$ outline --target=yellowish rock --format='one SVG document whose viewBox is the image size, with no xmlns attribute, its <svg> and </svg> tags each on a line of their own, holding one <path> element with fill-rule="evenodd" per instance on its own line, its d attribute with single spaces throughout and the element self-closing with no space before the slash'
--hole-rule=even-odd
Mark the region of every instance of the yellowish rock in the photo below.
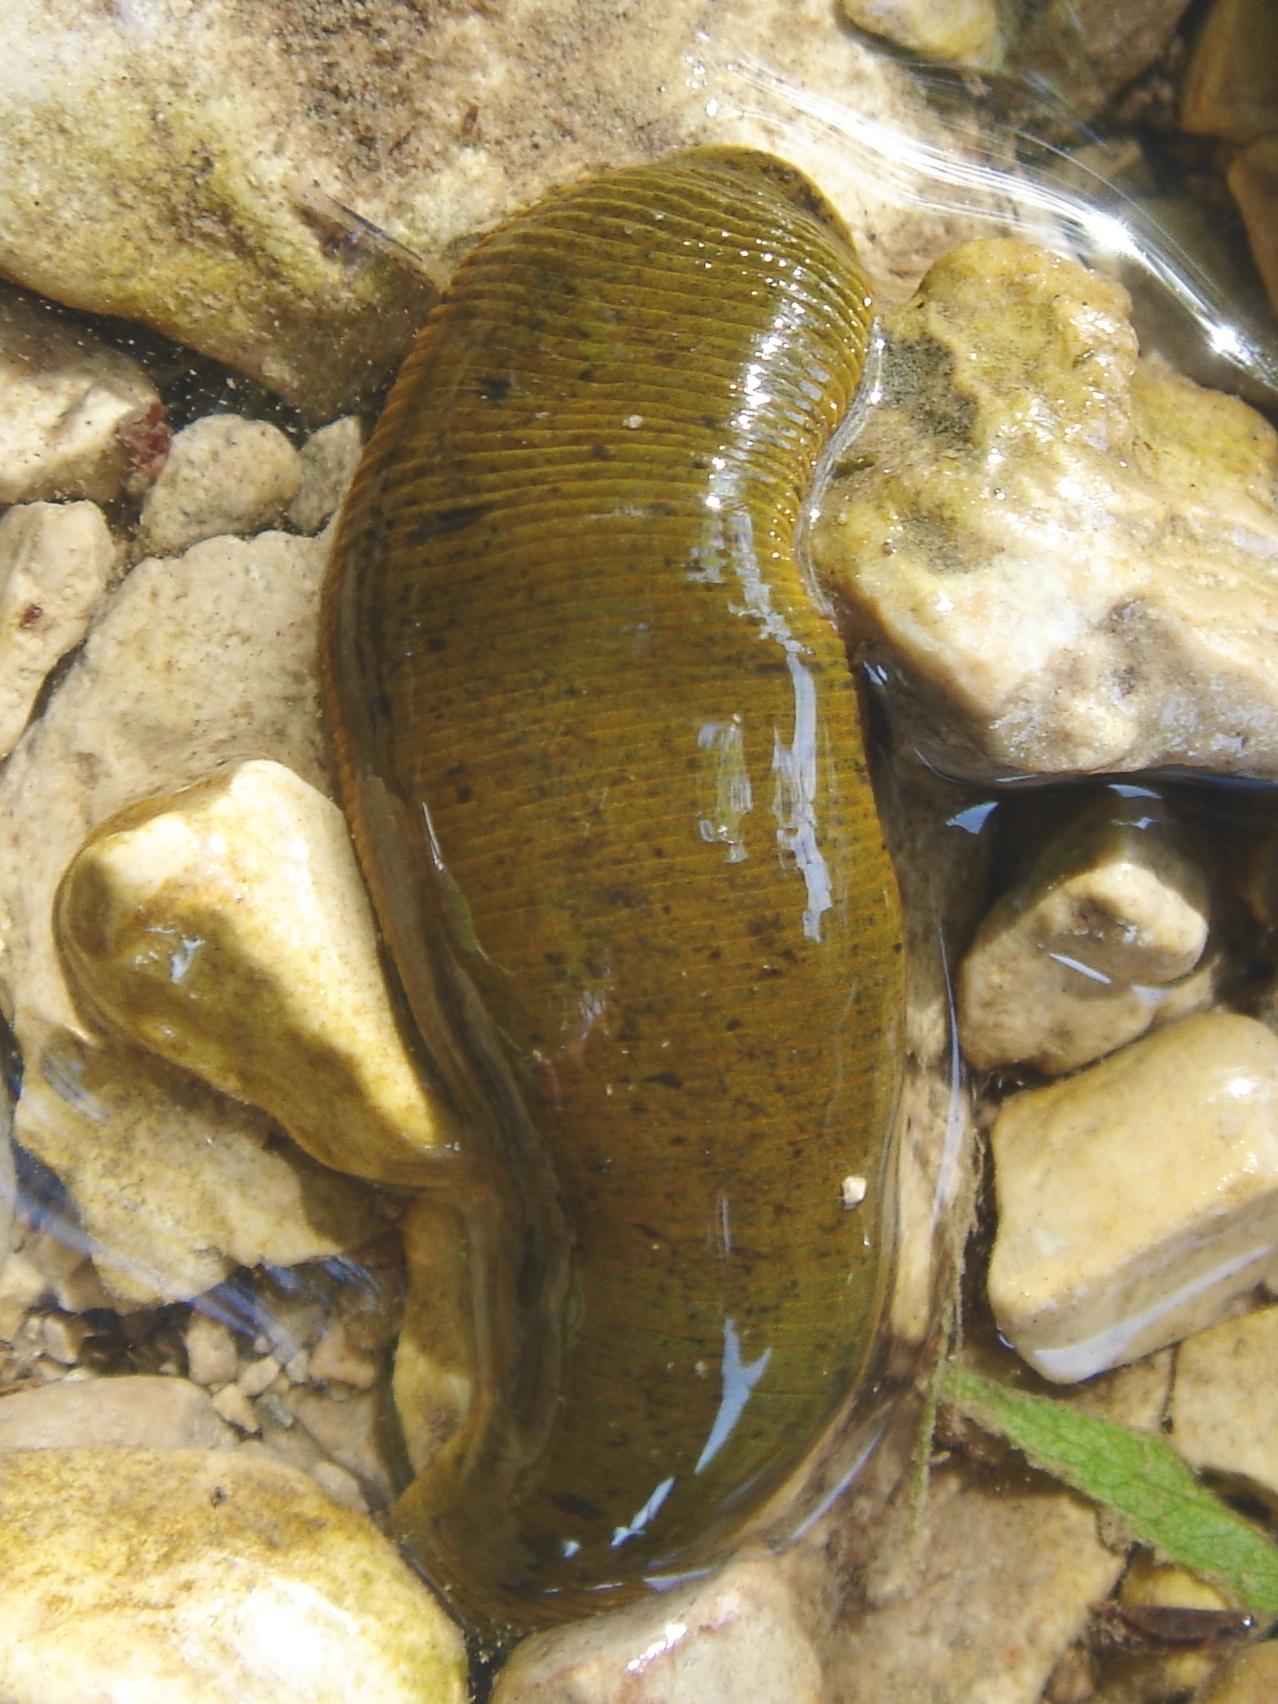
<svg viewBox="0 0 1278 1704">
<path fill-rule="evenodd" d="M 135 361 L 102 343 L 47 302 L 0 285 L 0 505 L 52 498 L 84 498 L 106 503 L 118 496 L 128 468 L 128 456 L 117 431 L 159 405 L 158 393 Z"/>
<path fill-rule="evenodd" d="M 1005 1101 L 991 1135 L 999 1221 L 989 1274 L 989 1297 L 1002 1334 L 1039 1373 L 1060 1383 L 1080 1380 L 1203 1330 L 1220 1319 L 1234 1298 L 1260 1282 L 1278 1247 L 1278 1037 L 1247 1017 L 1215 1010 L 1166 1027 L 1068 1079 Z"/>
<path fill-rule="evenodd" d="M 140 516 L 137 555 L 176 555 L 193 544 L 212 537 L 253 534 L 278 523 L 299 491 L 302 479 L 301 458 L 283 433 L 267 422 L 224 413 L 199 418 L 175 436 L 166 462 L 146 496 Z"/>
<path fill-rule="evenodd" d="M 911 51 L 945 62 L 980 68 L 992 68 L 1001 58 L 998 9 L 993 0 L 843 0 L 844 12 L 858 27 L 882 36 Z"/>
<path fill-rule="evenodd" d="M 1121 1648 L 1106 1657 L 1103 1667 L 1100 1697 L 1133 1704 L 1145 1699 L 1187 1697 L 1213 1671 L 1219 1660 L 1219 1651 L 1209 1643 L 1179 1648 L 1155 1645 L 1150 1649 L 1126 1653 Z M 1234 1610 L 1237 1606 L 1219 1590 L 1182 1568 L 1155 1562 L 1146 1550 L 1135 1552 L 1117 1593 L 1118 1603 L 1137 1609 Z"/>
<path fill-rule="evenodd" d="M 117 550 L 101 511 L 93 502 L 61 504 L 41 502 L 15 505 L 0 520 L 0 757 L 7 755 L 21 734 L 46 677 L 56 662 L 81 641 L 116 564 Z"/>
<path fill-rule="evenodd" d="M 1278 443 L 1278 432 L 1236 398 L 1202 389 L 1154 360 L 1140 362 L 1125 293 L 1113 283 L 1021 242 L 997 239 L 962 245 L 934 266 L 915 301 L 884 319 L 887 341 L 877 403 L 837 469 L 812 537 L 816 568 L 848 610 L 859 640 L 891 654 L 936 708 L 940 741 L 959 723 L 990 766 L 1036 772 L 1144 768 L 1176 763 L 1212 771 L 1278 775 Z"/>
<path fill-rule="evenodd" d="M 0 1458 L 0 1543 L 5 1555 L 5 1590 L 0 1601 L 0 1693 L 14 1704 L 65 1704 L 68 1699 L 109 1699 L 151 1704 L 461 1704 L 466 1694 L 462 1638 L 434 1599 L 368 1519 L 341 1506 L 298 1470 L 235 1451 L 51 1450 L 9 1453 Z"/>
<path fill-rule="evenodd" d="M 1266 1642 L 1244 1649 L 1227 1660 L 1196 1700 L 1194 1704 L 1271 1704 L 1278 1692 L 1278 1643 Z"/>
<path fill-rule="evenodd" d="M 1207 12 L 1184 77 L 1181 96 L 1181 122 L 1186 131 L 1244 143 L 1278 130 L 1278 15 L 1270 0 L 1215 0 Z"/>
<path fill-rule="evenodd" d="M 1211 1003 L 1211 977 L 1187 992 L 1183 981 L 1197 966 L 1208 940 L 1209 898 L 1206 878 L 1164 805 L 1148 789 L 1108 789 L 1045 845 L 982 921 L 959 975 L 959 1023 L 964 1054 L 979 1069 L 1025 1061 L 1052 1075 L 1088 1063 L 1144 1033 L 1158 1017 L 1168 995 L 1178 995 L 1176 1016 L 1185 1015 L 1185 998 Z"/>
<path fill-rule="evenodd" d="M 100 830 L 73 860 L 59 893 L 57 916 L 62 949 L 90 1009 L 143 1045 L 235 1097 L 264 1108 L 308 1153 L 336 1169 L 387 1182 L 417 1182 L 457 1137 L 444 1109 L 429 1097 L 401 1041 L 379 960 L 375 927 L 342 814 L 331 801 L 279 763 L 252 760 L 167 800 L 136 807 Z"/>
<path fill-rule="evenodd" d="M 1173 1435 L 1177 1448 L 1196 1468 L 1245 1477 L 1270 1498 L 1278 1500 L 1278 1307 L 1267 1307 L 1190 1336 L 1179 1349 L 1171 1411 Z"/>
</svg>

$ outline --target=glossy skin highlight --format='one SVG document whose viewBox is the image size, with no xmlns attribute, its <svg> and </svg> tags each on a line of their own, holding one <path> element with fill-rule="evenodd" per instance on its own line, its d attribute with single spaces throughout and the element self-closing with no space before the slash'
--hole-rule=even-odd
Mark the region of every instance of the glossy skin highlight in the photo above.
<svg viewBox="0 0 1278 1704">
<path fill-rule="evenodd" d="M 524 1627 L 583 1613 L 714 1558 L 790 1474 L 856 1384 L 876 1331 L 884 1266 L 883 1161 L 896 1085 L 902 981 L 899 905 L 864 764 L 857 693 L 837 633 L 795 557 L 795 537 L 822 453 L 857 392 L 871 306 L 840 222 L 802 176 L 764 154 L 708 148 L 577 184 L 502 228 L 471 253 L 421 334 L 371 443 L 343 518 L 326 610 L 326 691 L 346 811 L 425 1062 L 474 1134 L 432 1181 L 454 1227 L 477 1397 L 464 1428 L 401 1498 L 396 1526 L 424 1568 L 475 1625 Z M 866 1200 L 844 1207 L 846 1177 L 867 1180 Z"/>
</svg>

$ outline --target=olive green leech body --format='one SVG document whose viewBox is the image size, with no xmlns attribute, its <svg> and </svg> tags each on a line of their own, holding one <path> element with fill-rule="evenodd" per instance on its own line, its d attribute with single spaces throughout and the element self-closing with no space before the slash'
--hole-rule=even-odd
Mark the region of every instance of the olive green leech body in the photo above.
<svg viewBox="0 0 1278 1704">
<path fill-rule="evenodd" d="M 471 1304 L 478 1398 L 462 1431 L 400 1500 L 397 1530 L 425 1569 L 478 1624 L 529 1625 L 581 1613 L 714 1557 L 797 1465 L 857 1379 L 877 1323 L 883 1262 L 882 1159 L 895 1091 L 902 982 L 898 900 L 866 775 L 855 685 L 837 633 L 796 561 L 795 535 L 820 457 L 857 391 L 867 344 L 870 302 L 839 221 L 800 174 L 756 152 L 706 148 L 577 184 L 502 228 L 471 253 L 418 339 L 372 440 L 342 521 L 326 613 L 326 686 L 346 806 L 389 949 L 431 1070 L 476 1133 L 439 1175 Z M 841 1185 L 863 1177 L 869 1196 L 849 1211 Z"/>
</svg>

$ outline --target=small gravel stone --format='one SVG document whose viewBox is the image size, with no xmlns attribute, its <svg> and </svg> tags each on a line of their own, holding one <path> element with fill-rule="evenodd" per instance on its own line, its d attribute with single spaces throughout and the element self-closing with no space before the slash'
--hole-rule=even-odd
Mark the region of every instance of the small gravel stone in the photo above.
<svg viewBox="0 0 1278 1704">
<path fill-rule="evenodd" d="M 138 555 L 172 556 L 201 540 L 228 535 L 249 535 L 279 522 L 299 489 L 303 473 L 297 451 L 278 429 L 265 422 L 247 420 L 231 414 L 217 414 L 197 420 L 174 437 L 168 460 L 143 504 L 137 544 Z"/>
<path fill-rule="evenodd" d="M 320 1382 L 338 1381 L 362 1390 L 371 1389 L 378 1375 L 380 1364 L 378 1356 L 353 1346 L 349 1341 L 347 1321 L 339 1315 L 329 1327 L 311 1352 L 309 1359 L 310 1378 Z"/>
<path fill-rule="evenodd" d="M 249 1399 L 237 1384 L 230 1384 L 215 1393 L 211 1400 L 218 1414 L 238 1430 L 250 1435 L 257 1435 L 261 1429 L 257 1415 Z"/>
<path fill-rule="evenodd" d="M 184 1336 L 190 1377 L 194 1383 L 204 1386 L 222 1385 L 235 1381 L 239 1372 L 239 1365 L 235 1337 L 223 1323 L 195 1310 L 192 1315 Z"/>
<path fill-rule="evenodd" d="M 77 1363 L 87 1328 L 85 1322 L 76 1316 L 58 1313 L 44 1316 L 41 1329 L 42 1346 L 45 1354 L 61 1365 L 72 1366 Z"/>
<path fill-rule="evenodd" d="M 362 452 L 362 430 L 358 418 L 348 416 L 323 427 L 308 438 L 300 450 L 301 484 L 286 513 L 287 521 L 303 533 L 317 533 L 343 501 Z"/>
<path fill-rule="evenodd" d="M 929 58 L 976 68 L 996 66 L 1000 58 L 999 15 L 995 0 L 843 0 L 843 10 L 855 25 Z"/>
<path fill-rule="evenodd" d="M 278 1362 L 271 1356 L 267 1356 L 260 1360 L 247 1364 L 240 1372 L 237 1381 L 239 1387 L 246 1397 L 253 1398 L 257 1397 L 271 1385 L 280 1371 Z"/>
</svg>

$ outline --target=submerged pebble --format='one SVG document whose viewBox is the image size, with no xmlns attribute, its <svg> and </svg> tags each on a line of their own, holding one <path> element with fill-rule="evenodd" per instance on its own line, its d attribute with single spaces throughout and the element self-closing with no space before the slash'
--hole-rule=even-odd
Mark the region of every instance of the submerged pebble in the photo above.
<svg viewBox="0 0 1278 1704">
<path fill-rule="evenodd" d="M 1069 1383 L 1137 1358 L 1216 1322 L 1235 1298 L 1258 1284 L 1278 1251 L 1278 1038 L 1251 1018 L 1216 1010 L 1161 1029 L 1070 1078 L 1014 1096 L 1003 1104 L 991 1135 L 999 1223 L 989 1272 L 989 1296 L 1001 1333 L 1036 1370 L 1050 1380 Z"/>
<path fill-rule="evenodd" d="M 964 1054 L 979 1069 L 1026 1062 L 1051 1075 L 1091 1062 L 1143 1033 L 1153 1024 L 1211 1004 L 1214 992 L 1211 973 L 1189 980 L 1208 942 L 1210 900 L 1205 875 L 1165 806 L 1146 790 L 1132 798 L 1107 790 L 1046 841 L 982 921 L 960 973 L 959 1026 Z"/>
<path fill-rule="evenodd" d="M 342 814 L 329 799 L 281 764 L 251 760 L 168 799 L 150 800 L 102 826 L 74 858 L 59 890 L 58 927 L 62 949 L 89 1010 L 170 1062 L 191 1071 L 225 1093 L 263 1108 L 307 1152 L 332 1168 L 383 1181 L 410 1183 L 429 1177 L 431 1161 L 456 1138 L 448 1110 L 431 1096 L 399 1036 L 379 957 L 376 931 Z"/>
<path fill-rule="evenodd" d="M 199 419 L 174 436 L 167 460 L 144 500 L 135 548 L 138 555 L 172 556 L 207 538 L 256 533 L 279 522 L 299 493 L 304 472 L 298 452 L 279 429 L 263 421 L 223 413 Z"/>
</svg>

